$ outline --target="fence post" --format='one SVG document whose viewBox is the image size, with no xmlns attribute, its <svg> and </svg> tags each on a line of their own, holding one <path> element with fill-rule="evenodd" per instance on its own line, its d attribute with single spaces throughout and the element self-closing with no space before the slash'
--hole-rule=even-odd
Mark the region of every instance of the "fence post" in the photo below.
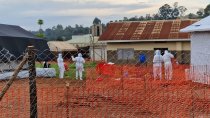
<svg viewBox="0 0 210 118">
<path fill-rule="evenodd" d="M 190 113 L 191 116 L 189 117 L 194 118 L 195 117 L 194 110 L 194 95 L 193 94 L 194 90 L 194 86 L 191 90 L 191 97 L 192 101 L 191 106 L 191 115 Z"/>
<path fill-rule="evenodd" d="M 28 54 L 29 58 L 28 56 L 29 73 L 29 81 L 30 97 L 30 118 L 37 118 L 37 101 L 36 86 L 36 76 L 35 61 L 35 53 L 34 46 L 28 46 Z"/>
<path fill-rule="evenodd" d="M 66 118 L 69 118 L 69 95 L 68 97 L 69 91 L 69 87 L 70 85 L 67 81 L 66 86 Z"/>
</svg>

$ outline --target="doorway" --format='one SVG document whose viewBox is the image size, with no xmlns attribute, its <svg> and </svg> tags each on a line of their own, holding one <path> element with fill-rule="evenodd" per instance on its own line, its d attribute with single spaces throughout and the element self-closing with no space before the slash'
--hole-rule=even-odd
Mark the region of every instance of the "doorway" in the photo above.
<svg viewBox="0 0 210 118">
<path fill-rule="evenodd" d="M 160 50 L 161 51 L 161 55 L 163 55 L 165 50 L 168 50 L 168 48 L 154 48 L 154 50 Z"/>
</svg>

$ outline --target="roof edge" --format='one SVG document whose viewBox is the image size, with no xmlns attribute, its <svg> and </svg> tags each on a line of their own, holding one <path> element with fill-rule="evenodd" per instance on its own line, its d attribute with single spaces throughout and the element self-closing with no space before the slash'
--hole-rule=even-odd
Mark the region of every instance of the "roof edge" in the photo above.
<svg viewBox="0 0 210 118">
<path fill-rule="evenodd" d="M 164 41 L 165 43 L 165 41 L 169 42 L 178 41 L 190 41 L 190 39 L 157 39 L 159 40 L 155 39 L 151 40 L 153 39 L 149 40 L 151 39 L 145 39 L 143 40 L 112 40 L 100 41 L 98 42 L 103 42 L 110 43 L 108 42 L 112 43 L 113 41 L 113 43 L 117 42 L 115 43 L 120 42 L 118 43 L 123 42 L 159 42 L 160 40 L 160 42 Z"/>
<path fill-rule="evenodd" d="M 125 23 L 138 22 L 166 22 L 179 21 L 198 21 L 202 19 L 170 19 L 168 20 L 152 20 L 138 21 L 123 21 L 111 22 L 108 23 Z"/>
</svg>

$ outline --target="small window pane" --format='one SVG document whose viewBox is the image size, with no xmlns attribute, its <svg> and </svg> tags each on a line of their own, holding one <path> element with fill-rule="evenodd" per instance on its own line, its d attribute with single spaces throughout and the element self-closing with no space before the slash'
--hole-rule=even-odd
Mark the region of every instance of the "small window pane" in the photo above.
<svg viewBox="0 0 210 118">
<path fill-rule="evenodd" d="M 134 58 L 134 49 L 118 49 L 117 52 L 118 56 L 118 60 L 121 60 L 119 59 L 124 60 L 130 59 L 129 60 Z"/>
</svg>

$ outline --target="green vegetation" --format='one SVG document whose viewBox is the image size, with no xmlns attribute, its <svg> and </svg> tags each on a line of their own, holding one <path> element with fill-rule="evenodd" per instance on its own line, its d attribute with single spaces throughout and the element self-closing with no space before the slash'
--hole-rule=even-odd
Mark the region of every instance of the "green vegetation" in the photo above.
<svg viewBox="0 0 210 118">
<path fill-rule="evenodd" d="M 44 23 L 45 22 L 41 19 L 38 19 L 37 24 L 40 26 L 39 31 L 39 32 L 35 34 L 36 36 L 40 38 L 44 38 L 44 36 L 45 38 L 44 33 L 41 27 Z"/>
<path fill-rule="evenodd" d="M 37 23 L 40 27 L 40 29 L 42 29 L 41 26 L 42 24 L 43 26 L 44 22 L 42 19 L 38 19 Z"/>
<path fill-rule="evenodd" d="M 44 35 L 40 35 L 45 37 L 41 37 L 44 38 L 49 41 L 54 40 L 60 41 L 64 41 L 72 39 L 72 35 L 80 35 L 89 34 L 90 32 L 90 28 L 88 27 L 84 27 L 81 25 L 76 24 L 75 27 L 69 26 L 71 25 L 64 27 L 60 24 L 57 25 L 52 27 L 53 28 L 48 28 L 45 30 L 39 29 L 39 31 L 31 31 L 34 35 L 38 34 L 42 33 Z M 41 24 L 40 27 L 41 29 Z M 40 36 L 39 34 L 38 36 Z"/>
<path fill-rule="evenodd" d="M 146 14 L 146 16 L 136 16 L 128 18 L 129 17 L 123 17 L 123 19 L 118 21 L 140 21 L 155 20 L 163 20 L 174 19 L 181 18 L 198 19 L 203 18 L 210 15 L 210 4 L 209 4 L 204 8 L 198 8 L 198 11 L 195 13 L 190 13 L 185 15 L 185 13 L 187 10 L 188 9 L 184 6 L 180 6 L 179 7 L 178 2 L 175 2 L 172 6 L 168 4 L 165 4 L 159 8 L 157 13 L 151 14 Z M 116 21 L 117 23 L 117 20 L 115 20 Z M 109 21 L 112 22 L 114 21 Z"/>
<path fill-rule="evenodd" d="M 75 68 L 75 63 L 72 63 L 68 65 L 69 69 L 68 71 L 65 71 L 65 78 L 75 79 L 76 77 L 75 76 L 76 66 Z M 97 63 L 95 62 L 88 62 L 84 64 L 84 69 L 90 68 L 93 69 L 96 67 Z M 51 68 L 55 68 L 56 72 L 56 76 L 58 79 L 59 75 L 59 69 L 57 64 L 55 63 L 53 64 L 51 64 Z M 41 68 L 44 66 L 40 63 L 36 63 L 36 68 Z M 84 71 L 83 73 L 83 77 L 85 80 L 86 76 L 86 71 Z"/>
</svg>

